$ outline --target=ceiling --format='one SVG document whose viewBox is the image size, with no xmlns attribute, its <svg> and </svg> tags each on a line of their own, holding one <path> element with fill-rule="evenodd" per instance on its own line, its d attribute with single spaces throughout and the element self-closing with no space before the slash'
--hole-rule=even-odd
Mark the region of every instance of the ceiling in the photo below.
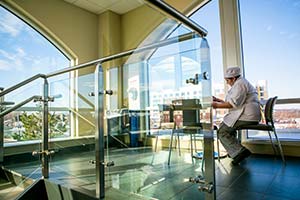
<svg viewBox="0 0 300 200">
<path fill-rule="evenodd" d="M 96 14 L 100 14 L 105 11 L 110 10 L 118 14 L 123 14 L 144 4 L 144 2 L 140 0 L 63 0 L 65 1 L 76 6 L 84 9 Z"/>
</svg>

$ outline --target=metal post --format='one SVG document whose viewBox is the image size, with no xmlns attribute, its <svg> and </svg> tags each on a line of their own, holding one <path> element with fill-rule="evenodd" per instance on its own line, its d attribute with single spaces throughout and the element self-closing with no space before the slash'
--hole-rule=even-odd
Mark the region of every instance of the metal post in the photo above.
<svg viewBox="0 0 300 200">
<path fill-rule="evenodd" d="M 4 117 L 0 117 L 0 164 L 2 164 L 4 160 Z M 4 110 L 4 106 L 0 105 L 0 113 Z M 3 96 L 1 97 L 0 98 L 0 103 L 4 102 L 4 96 Z M 2 92 L 4 89 L 5 88 L 0 88 L 0 92 Z"/>
<path fill-rule="evenodd" d="M 209 46 L 207 40 L 203 37 L 200 46 L 201 70 L 202 75 L 203 73 L 203 78 L 201 82 L 202 90 L 202 97 L 203 95 L 202 102 L 204 107 L 208 108 L 207 110 L 210 116 L 210 123 L 207 124 L 207 127 L 204 126 L 204 152 L 205 170 L 204 175 L 206 186 L 206 188 L 202 188 L 209 191 L 205 193 L 205 199 L 210 200 L 216 200 L 215 172 L 214 148 L 214 138 L 213 121 L 211 103 L 212 96 L 211 91 L 211 82 L 210 73 L 211 75 L 210 55 Z"/>
<path fill-rule="evenodd" d="M 105 192 L 105 185 L 104 187 L 105 181 L 104 160 L 104 144 L 103 123 L 103 96 L 104 92 L 103 79 L 103 69 L 101 65 L 102 64 L 97 64 L 95 74 L 95 109 L 96 123 L 95 144 L 96 175 L 96 197 L 100 199 L 105 197 Z"/>
<path fill-rule="evenodd" d="M 42 123 L 42 149 L 41 153 L 42 165 L 42 172 L 43 178 L 48 178 L 49 176 L 49 165 L 48 154 L 45 152 L 48 152 L 48 138 L 49 136 L 48 131 L 49 133 L 48 124 L 48 118 L 49 110 L 48 105 L 49 91 L 49 87 L 47 79 L 45 77 L 44 81 L 43 92 L 43 99 L 42 104 L 43 102 L 42 111 L 43 109 Z"/>
<path fill-rule="evenodd" d="M 205 181 L 207 185 L 211 185 L 213 188 L 211 192 L 206 192 L 205 195 L 205 199 L 210 200 L 215 200 L 216 198 L 215 176 L 215 169 L 214 150 L 214 134 L 213 130 L 204 130 L 204 151 L 205 171 L 204 173 Z"/>
</svg>

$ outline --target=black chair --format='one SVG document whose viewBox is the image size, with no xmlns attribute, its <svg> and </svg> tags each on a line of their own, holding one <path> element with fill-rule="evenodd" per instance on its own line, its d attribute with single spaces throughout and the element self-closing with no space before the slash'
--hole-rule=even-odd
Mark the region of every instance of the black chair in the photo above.
<svg viewBox="0 0 300 200">
<path fill-rule="evenodd" d="M 175 118 L 173 122 L 174 124 L 170 139 L 169 148 L 168 165 L 170 165 L 171 154 L 173 146 L 173 138 L 176 133 L 177 135 L 176 145 L 175 148 L 177 145 L 177 140 L 178 142 L 179 157 L 181 155 L 180 144 L 180 135 L 189 135 L 190 137 L 190 148 L 191 158 L 193 162 L 193 153 L 195 148 L 195 152 L 197 151 L 196 142 L 196 134 L 202 134 L 202 126 L 200 122 L 199 108 L 200 109 L 201 109 L 201 105 L 199 101 L 199 99 L 179 99 L 177 100 L 173 100 L 171 106 L 171 112 L 173 117 Z M 175 116 L 175 112 L 179 112 L 177 116 L 177 113 Z M 194 146 L 193 144 L 194 141 Z"/>
<path fill-rule="evenodd" d="M 281 144 L 276 132 L 275 125 L 274 127 L 273 113 L 273 109 L 277 99 L 277 96 L 276 96 L 268 99 L 265 105 L 264 110 L 264 123 L 262 122 L 256 125 L 244 125 L 237 128 L 237 130 L 250 130 L 267 131 L 269 135 L 270 141 L 272 145 L 273 150 L 276 156 L 277 154 L 277 153 L 273 140 L 271 133 L 272 131 L 274 134 L 277 145 L 276 147 L 277 147 L 281 156 L 283 162 L 285 163 L 285 160 Z"/>
<path fill-rule="evenodd" d="M 200 121 L 200 110 L 203 109 L 199 99 L 179 99 L 177 100 L 173 100 L 171 107 L 174 116 L 175 116 L 174 112 L 179 111 L 181 112 L 182 124 L 175 121 L 174 119 L 174 126 L 171 135 L 169 147 L 168 165 L 170 165 L 171 152 L 173 143 L 173 137 L 177 134 L 178 147 L 179 153 L 179 157 L 181 153 L 180 150 L 180 142 L 179 135 L 190 135 L 190 150 L 192 162 L 194 162 L 193 158 L 198 159 L 202 159 L 202 170 L 203 168 L 203 151 L 197 151 L 197 138 L 199 137 L 203 138 L 203 129 L 202 125 Z M 220 161 L 219 141 L 217 137 L 217 152 L 215 152 L 215 157 Z M 214 126 L 214 130 L 218 130 L 216 126 Z"/>
<path fill-rule="evenodd" d="M 164 104 L 160 104 L 158 105 L 159 109 L 159 113 L 160 117 L 159 121 L 158 126 L 153 133 L 151 133 L 150 137 L 155 137 L 155 143 L 154 152 L 158 151 L 157 150 L 158 142 L 158 137 L 160 136 L 171 135 L 171 132 L 173 128 L 173 122 L 170 122 L 170 118 L 173 118 L 172 114 L 170 110 L 170 105 Z"/>
</svg>

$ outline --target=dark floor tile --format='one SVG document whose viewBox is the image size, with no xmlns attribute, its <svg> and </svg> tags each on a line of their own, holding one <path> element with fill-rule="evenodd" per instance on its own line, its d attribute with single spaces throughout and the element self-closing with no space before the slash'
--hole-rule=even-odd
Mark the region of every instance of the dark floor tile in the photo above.
<svg viewBox="0 0 300 200">
<path fill-rule="evenodd" d="M 286 165 L 283 166 L 278 172 L 278 176 L 282 176 L 295 177 L 300 177 L 300 163 L 298 162 L 291 162 L 287 161 Z"/>
<path fill-rule="evenodd" d="M 216 196 L 218 196 L 226 190 L 229 189 L 227 187 L 217 186 L 216 187 Z"/>
<path fill-rule="evenodd" d="M 224 191 L 224 192 L 217 196 L 217 200 L 238 200 L 236 199 L 243 200 L 262 200 L 263 198 L 263 194 L 254 192 L 245 191 L 237 189 L 231 188 Z"/>
<path fill-rule="evenodd" d="M 277 158 L 267 156 L 267 157 L 258 156 L 254 156 L 246 160 L 241 166 L 253 173 L 262 174 L 266 174 L 273 175 L 279 173 L 279 172 L 284 166 L 281 160 L 275 159 Z"/>
<path fill-rule="evenodd" d="M 196 184 L 188 188 L 180 193 L 177 194 L 170 199 L 171 200 L 204 200 L 205 198 L 205 193 L 201 191 L 198 189 L 198 185 Z"/>
<path fill-rule="evenodd" d="M 215 178 L 216 180 L 216 184 L 217 186 L 228 187 L 233 184 L 240 175 L 238 174 L 235 175 L 229 174 L 224 173 L 224 174 L 221 172 L 216 172 Z"/>
<path fill-rule="evenodd" d="M 286 197 L 284 197 L 269 195 L 265 195 L 263 198 L 263 200 L 293 200 Z"/>
<path fill-rule="evenodd" d="M 300 196 L 300 181 L 299 177 L 278 176 L 277 176 L 274 180 L 271 185 L 268 189 L 266 193 L 267 194 L 279 197 L 295 200 L 299 200 Z"/>
<path fill-rule="evenodd" d="M 250 172 L 246 172 L 239 177 L 236 180 L 231 186 L 230 184 L 230 188 L 234 188 L 239 189 L 246 191 L 253 192 L 264 193 L 268 188 L 271 184 L 273 180 L 275 175 L 262 174 L 258 174 Z"/>
<path fill-rule="evenodd" d="M 176 149 L 172 153 L 170 166 L 167 164 L 168 158 L 168 149 L 159 151 L 154 153 L 147 148 L 135 149 L 115 149 L 109 151 L 109 156 L 104 159 L 115 162 L 115 166 L 109 168 L 105 168 L 106 175 L 105 180 L 105 188 L 108 195 L 106 199 L 113 200 L 126 199 L 130 200 L 139 199 L 148 199 L 185 200 L 202 199 L 205 193 L 198 190 L 198 184 L 188 182 L 190 177 L 194 177 L 198 175 L 203 175 L 201 168 L 201 159 L 192 163 L 189 151 L 183 151 L 180 157 Z M 287 158 L 287 162 L 286 166 L 282 165 L 282 161 L 274 156 L 266 156 L 252 155 L 236 167 L 231 165 L 231 159 L 227 157 L 215 162 L 216 186 L 216 195 L 218 200 L 236 199 L 245 200 L 249 199 L 258 200 L 262 199 L 287 200 L 299 199 L 300 193 L 300 182 L 298 178 L 300 175 L 300 159 L 296 158 Z M 77 152 L 65 154 L 58 154 L 53 157 L 50 164 L 50 176 L 49 180 L 57 181 L 70 187 L 76 187 L 83 188 L 90 191 L 94 191 L 96 187 L 95 166 L 88 161 L 95 159 L 95 154 L 92 150 L 91 152 Z M 34 161 L 23 163 L 13 163 L 6 167 L 22 174 L 36 178 L 41 178 L 41 170 L 40 163 Z"/>
</svg>

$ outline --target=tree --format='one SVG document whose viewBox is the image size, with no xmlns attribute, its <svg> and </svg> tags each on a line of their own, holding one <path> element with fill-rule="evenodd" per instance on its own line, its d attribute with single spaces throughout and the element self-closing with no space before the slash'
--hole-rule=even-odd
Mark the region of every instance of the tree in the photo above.
<svg viewBox="0 0 300 200">
<path fill-rule="evenodd" d="M 19 115 L 19 119 L 21 123 L 19 130 L 12 133 L 12 138 L 18 140 L 18 141 L 31 140 L 41 139 L 42 137 L 42 114 L 41 112 L 37 112 L 33 113 L 30 114 L 24 111 L 23 113 Z M 50 112 L 48 116 L 49 130 L 49 136 L 52 138 L 59 137 L 65 134 L 68 130 L 69 125 L 69 121 L 67 115 L 63 114 L 56 114 L 54 111 L 51 115 Z M 15 121 L 19 121 L 16 118 Z"/>
</svg>

